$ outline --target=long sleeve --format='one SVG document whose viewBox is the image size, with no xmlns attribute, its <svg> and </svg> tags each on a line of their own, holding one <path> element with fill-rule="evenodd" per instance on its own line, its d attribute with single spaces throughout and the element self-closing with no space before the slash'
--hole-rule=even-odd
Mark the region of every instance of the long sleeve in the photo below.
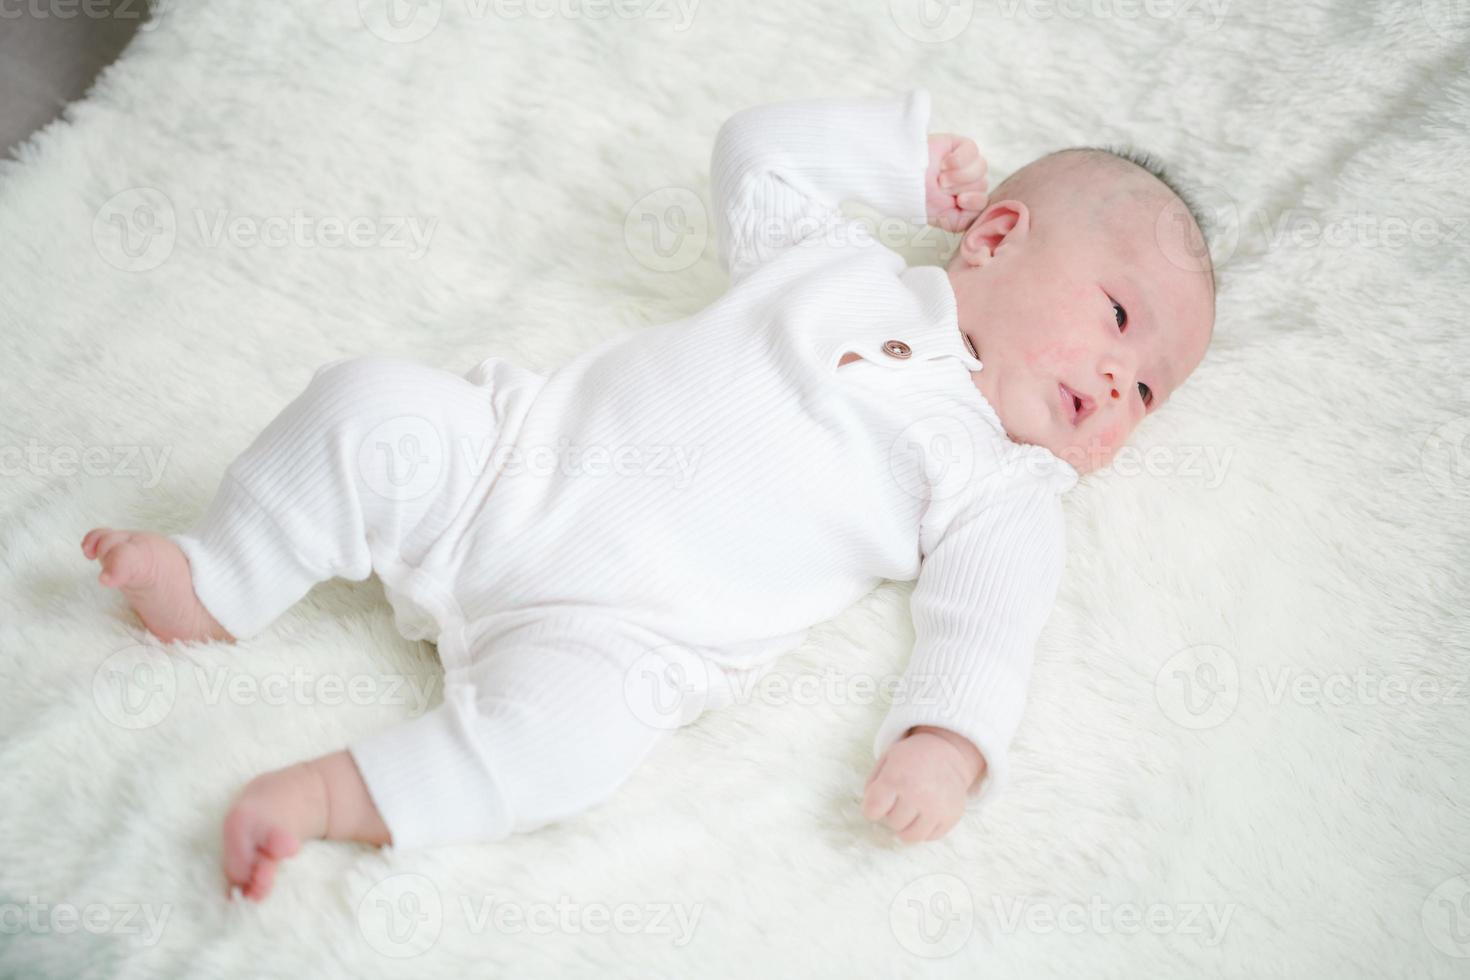
<svg viewBox="0 0 1470 980">
<path fill-rule="evenodd" d="M 856 199 L 886 215 L 921 224 L 926 220 L 923 178 L 928 163 L 927 132 L 931 97 L 921 89 L 891 100 L 820 99 L 755 107 L 738 112 L 722 125 L 715 142 L 710 170 L 719 256 L 733 281 L 779 252 L 818 233 L 840 218 L 840 204 Z"/>
<path fill-rule="evenodd" d="M 923 560 L 910 602 L 916 640 L 900 694 L 875 737 L 874 754 L 879 757 L 912 727 L 922 725 L 945 728 L 968 738 L 987 760 L 987 775 L 968 801 L 972 807 L 1006 783 L 1009 747 L 1023 712 L 1035 644 L 1049 616 L 1066 562 L 1064 521 L 1059 494 L 1042 486 L 1015 491 L 998 500 L 978 501 L 956 515 Z"/>
</svg>

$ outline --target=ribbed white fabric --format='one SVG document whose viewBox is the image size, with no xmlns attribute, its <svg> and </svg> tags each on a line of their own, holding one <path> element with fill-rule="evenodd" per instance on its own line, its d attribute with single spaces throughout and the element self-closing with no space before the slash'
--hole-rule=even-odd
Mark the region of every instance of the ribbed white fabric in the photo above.
<svg viewBox="0 0 1470 980">
<path fill-rule="evenodd" d="M 966 348 L 944 270 L 910 267 L 837 209 L 849 197 L 894 216 L 922 222 L 929 96 L 921 90 L 894 101 L 825 100 L 752 108 L 722 126 L 712 159 L 713 225 L 732 288 L 699 315 L 606 341 L 544 377 L 492 357 L 466 377 L 373 357 L 329 365 L 233 465 L 202 523 L 176 539 L 190 559 L 200 600 L 237 637 L 258 632 L 319 580 L 379 573 L 405 635 L 437 640 L 447 674 L 444 706 L 351 748 L 398 847 L 496 838 L 569 816 L 607 797 L 666 732 L 738 697 L 739 685 L 885 579 L 913 580 L 914 654 L 873 744 L 878 755 L 915 725 L 941 725 L 972 739 L 990 764 L 976 801 L 1005 781 L 1007 749 L 1022 713 L 1034 643 L 1049 613 L 1066 559 L 1060 497 L 1078 474 L 1044 448 L 1013 444 L 971 377 L 983 366 Z"/>
</svg>

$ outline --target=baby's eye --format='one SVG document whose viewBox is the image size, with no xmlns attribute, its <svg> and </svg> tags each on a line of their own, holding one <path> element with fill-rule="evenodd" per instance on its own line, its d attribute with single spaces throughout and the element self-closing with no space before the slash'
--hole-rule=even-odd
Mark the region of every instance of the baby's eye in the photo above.
<svg viewBox="0 0 1470 980">
<path fill-rule="evenodd" d="M 1147 407 L 1151 405 L 1152 399 L 1152 393 L 1150 388 L 1143 382 L 1138 382 L 1137 386 L 1144 405 Z"/>
<path fill-rule="evenodd" d="M 1112 306 L 1114 312 L 1117 325 L 1120 331 L 1126 330 L 1127 320 L 1127 312 L 1117 303 L 1113 301 Z"/>
</svg>

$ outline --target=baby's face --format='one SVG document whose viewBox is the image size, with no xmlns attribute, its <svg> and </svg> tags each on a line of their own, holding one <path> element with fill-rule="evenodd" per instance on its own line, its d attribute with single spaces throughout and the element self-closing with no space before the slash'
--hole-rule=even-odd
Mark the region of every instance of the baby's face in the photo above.
<svg viewBox="0 0 1470 980">
<path fill-rule="evenodd" d="M 1210 273 L 1165 254 L 1157 230 L 1185 213 L 1172 194 L 1141 170 L 1136 177 L 1109 166 L 1107 178 L 1073 179 L 1031 195 L 1033 205 L 997 199 L 966 234 L 948 271 L 957 296 L 961 331 L 970 337 L 984 366 L 974 379 L 1013 440 L 1043 446 L 1084 473 L 1107 464 L 1145 415 L 1157 412 L 1202 360 L 1214 324 L 1214 291 Z"/>
</svg>

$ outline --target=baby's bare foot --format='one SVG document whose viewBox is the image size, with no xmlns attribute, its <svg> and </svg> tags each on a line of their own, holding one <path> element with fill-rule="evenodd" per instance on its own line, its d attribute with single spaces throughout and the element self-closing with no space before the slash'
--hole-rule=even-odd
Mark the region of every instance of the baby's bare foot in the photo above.
<svg viewBox="0 0 1470 980">
<path fill-rule="evenodd" d="M 223 864 L 226 877 L 232 887 L 239 887 L 244 896 L 254 901 L 262 901 L 272 889 L 279 862 L 296 854 L 303 840 L 321 838 L 326 832 L 327 810 L 326 789 L 320 776 L 308 762 L 257 776 L 239 794 L 225 820 L 223 830 Z"/>
<path fill-rule="evenodd" d="M 119 589 L 150 633 L 165 641 L 233 640 L 231 636 L 209 613 L 195 595 L 188 560 L 176 544 L 163 536 L 147 532 L 97 528 L 88 533 L 81 544 L 85 557 L 99 561 L 102 567 L 98 580 L 102 586 Z"/>
</svg>

